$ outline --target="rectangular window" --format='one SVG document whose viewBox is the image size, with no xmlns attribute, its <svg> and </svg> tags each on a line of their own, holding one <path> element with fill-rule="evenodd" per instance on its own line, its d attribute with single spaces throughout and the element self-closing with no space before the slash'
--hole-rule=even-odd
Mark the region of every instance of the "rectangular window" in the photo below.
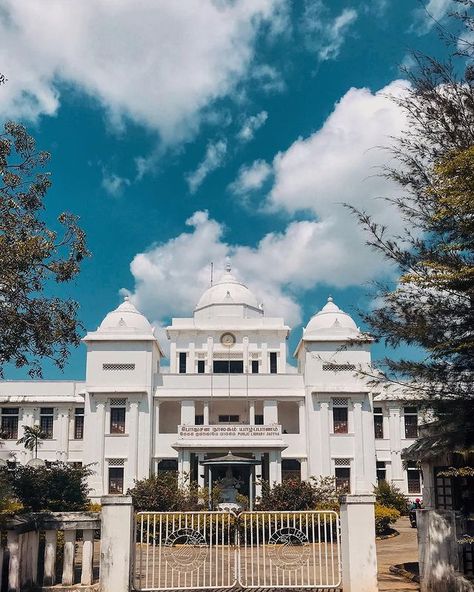
<svg viewBox="0 0 474 592">
<path fill-rule="evenodd" d="M 257 360 L 252 360 L 251 365 L 252 374 L 253 373 L 259 373 L 259 361 Z"/>
<path fill-rule="evenodd" d="M 186 365 L 187 357 L 186 352 L 180 352 L 179 355 L 179 373 L 186 373 Z"/>
<path fill-rule="evenodd" d="M 74 427 L 74 440 L 82 440 L 84 436 L 84 408 L 75 408 Z"/>
<path fill-rule="evenodd" d="M 282 481 L 286 481 L 290 480 L 295 481 L 301 481 L 301 468 L 300 461 L 296 459 L 282 459 Z"/>
<path fill-rule="evenodd" d="M 408 489 L 408 493 L 420 493 L 421 489 L 420 471 L 418 467 L 416 462 L 410 461 L 407 465 L 407 475 Z"/>
<path fill-rule="evenodd" d="M 350 467 L 335 467 L 335 483 L 337 492 L 342 493 L 350 493 Z"/>
<path fill-rule="evenodd" d="M 440 472 L 447 469 L 447 467 L 434 467 L 436 490 L 435 489 L 436 509 L 451 510 L 454 508 L 454 491 L 452 479 L 449 477 L 444 477 L 438 474 Z"/>
<path fill-rule="evenodd" d="M 239 423 L 239 415 L 219 415 L 218 417 L 219 423 Z"/>
<path fill-rule="evenodd" d="M 255 417 L 255 425 L 264 425 L 264 418 L 263 414 L 256 414 Z"/>
<path fill-rule="evenodd" d="M 125 425 L 126 407 L 111 407 L 110 412 L 110 434 L 125 434 Z"/>
<path fill-rule="evenodd" d="M 205 361 L 203 360 L 198 360 L 197 365 L 197 372 L 200 373 L 205 373 Z"/>
<path fill-rule="evenodd" d="M 376 439 L 384 439 L 383 420 L 383 411 L 381 407 L 374 407 L 374 431 Z"/>
<path fill-rule="evenodd" d="M 195 425 L 204 425 L 204 415 L 195 415 Z"/>
<path fill-rule="evenodd" d="M 377 482 L 379 483 L 382 481 L 386 481 L 386 465 L 385 461 L 377 461 L 376 464 L 376 470 Z"/>
<path fill-rule="evenodd" d="M 124 482 L 124 467 L 109 467 L 109 483 L 108 490 L 109 494 L 123 494 Z"/>
<path fill-rule="evenodd" d="M 269 356 L 270 362 L 270 373 L 277 373 L 277 352 L 270 352 Z"/>
<path fill-rule="evenodd" d="M 10 440 L 18 440 L 18 430 L 19 412 L 19 408 L 2 408 L 1 413 L 0 438 Z"/>
<path fill-rule="evenodd" d="M 177 459 L 162 459 L 158 464 L 158 472 L 177 472 L 178 470 L 178 463 Z"/>
<path fill-rule="evenodd" d="M 233 373 L 243 374 L 243 360 L 214 360 L 213 365 L 213 369 L 214 373 L 226 373 L 224 374 Z"/>
<path fill-rule="evenodd" d="M 348 433 L 348 407 L 333 407 L 333 418 L 334 434 L 344 434 Z"/>
<path fill-rule="evenodd" d="M 416 439 L 418 436 L 418 415 L 416 407 L 404 407 L 404 417 L 405 439 Z"/>
<path fill-rule="evenodd" d="M 45 439 L 53 439 L 54 410 L 53 408 L 40 408 L 40 427 L 41 431 L 45 434 Z"/>
</svg>

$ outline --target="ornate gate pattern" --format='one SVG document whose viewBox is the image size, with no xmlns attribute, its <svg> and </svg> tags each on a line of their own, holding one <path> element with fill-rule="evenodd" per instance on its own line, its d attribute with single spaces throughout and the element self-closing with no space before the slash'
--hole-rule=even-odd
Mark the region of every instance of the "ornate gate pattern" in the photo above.
<svg viewBox="0 0 474 592">
<path fill-rule="evenodd" d="M 244 512 L 237 515 L 231 512 L 189 512 L 183 513 L 161 512 L 140 512 L 137 516 L 137 521 L 134 588 L 140 591 L 195 589 L 230 588 L 238 585 L 244 588 L 309 588 L 332 589 L 340 586 L 341 576 L 339 516 L 333 511 L 310 511 L 306 512 Z"/>
</svg>

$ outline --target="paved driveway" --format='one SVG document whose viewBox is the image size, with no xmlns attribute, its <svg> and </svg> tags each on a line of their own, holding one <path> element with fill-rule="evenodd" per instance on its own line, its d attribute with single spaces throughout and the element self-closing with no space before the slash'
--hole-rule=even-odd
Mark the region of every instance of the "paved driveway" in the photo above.
<svg viewBox="0 0 474 592">
<path fill-rule="evenodd" d="M 389 568 L 391 565 L 418 561 L 417 537 L 416 530 L 411 528 L 407 517 L 403 517 L 395 524 L 395 528 L 400 532 L 399 536 L 389 539 L 377 541 L 377 553 L 379 578 L 379 591 L 382 592 L 388 591 L 411 592 L 419 589 L 419 585 L 394 575 L 389 572 Z"/>
</svg>

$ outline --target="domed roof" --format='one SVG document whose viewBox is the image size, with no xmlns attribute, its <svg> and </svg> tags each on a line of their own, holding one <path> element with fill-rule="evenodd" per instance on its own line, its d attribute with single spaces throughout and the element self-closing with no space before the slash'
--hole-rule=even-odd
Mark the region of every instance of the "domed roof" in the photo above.
<svg viewBox="0 0 474 592">
<path fill-rule="evenodd" d="M 219 280 L 211 286 L 203 293 L 196 306 L 195 312 L 203 308 L 214 305 L 219 305 L 234 304 L 245 305 L 257 309 L 261 308 L 254 294 L 232 274 L 230 264 L 227 264 L 224 273 Z"/>
<path fill-rule="evenodd" d="M 140 312 L 136 308 L 130 301 L 127 295 L 123 302 L 114 310 L 108 313 L 98 328 L 98 332 L 111 332 L 149 334 L 153 335 L 153 328 L 145 316 Z"/>
<path fill-rule="evenodd" d="M 351 316 L 344 312 L 336 305 L 330 296 L 325 306 L 316 314 L 312 317 L 303 333 L 303 339 L 308 340 L 342 340 L 354 338 L 360 335 L 360 331 Z"/>
</svg>

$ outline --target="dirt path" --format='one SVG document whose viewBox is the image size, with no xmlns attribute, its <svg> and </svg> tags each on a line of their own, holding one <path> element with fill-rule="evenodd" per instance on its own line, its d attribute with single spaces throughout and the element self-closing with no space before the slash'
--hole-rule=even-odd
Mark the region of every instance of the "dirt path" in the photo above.
<svg viewBox="0 0 474 592">
<path fill-rule="evenodd" d="M 419 591 L 419 585 L 413 582 L 408 581 L 403 578 L 390 573 L 389 568 L 391 565 L 417 561 L 418 559 L 417 538 L 416 529 L 412 529 L 409 524 L 408 518 L 402 517 L 394 526 L 401 534 L 394 538 L 377 541 L 377 549 L 379 589 L 380 592 L 391 591 L 406 592 Z"/>
</svg>

